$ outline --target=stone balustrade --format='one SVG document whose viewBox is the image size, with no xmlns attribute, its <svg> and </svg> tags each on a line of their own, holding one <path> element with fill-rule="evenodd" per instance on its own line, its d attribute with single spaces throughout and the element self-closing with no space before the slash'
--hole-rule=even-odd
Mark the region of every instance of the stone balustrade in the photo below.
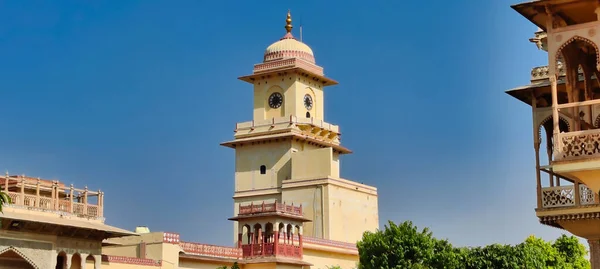
<svg viewBox="0 0 600 269">
<path fill-rule="evenodd" d="M 292 124 L 301 125 L 308 125 L 321 128 L 329 131 L 333 133 L 339 134 L 340 133 L 338 125 L 331 124 L 324 121 L 312 118 L 305 118 L 293 116 L 287 117 L 280 117 L 263 120 L 252 121 L 237 123 L 236 125 L 235 132 L 239 132 L 248 129 L 256 129 L 262 127 L 275 127 L 279 125 L 288 125 Z"/>
<path fill-rule="evenodd" d="M 103 199 L 104 193 L 100 191 L 89 191 L 86 186 L 84 189 L 76 189 L 72 185 L 68 187 L 58 181 L 52 181 L 22 176 L 12 176 L 6 175 L 0 177 L 0 188 L 7 193 L 11 200 L 10 206 L 28 209 L 71 214 L 75 216 L 84 218 L 101 219 L 103 216 Z M 90 203 L 90 198 L 97 200 L 96 204 Z"/>
</svg>

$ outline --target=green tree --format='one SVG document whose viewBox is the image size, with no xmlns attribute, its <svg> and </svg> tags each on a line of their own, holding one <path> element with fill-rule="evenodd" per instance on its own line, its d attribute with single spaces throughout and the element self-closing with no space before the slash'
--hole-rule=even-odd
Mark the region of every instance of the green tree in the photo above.
<svg viewBox="0 0 600 269">
<path fill-rule="evenodd" d="M 456 255 L 455 251 L 449 243 L 444 241 L 439 241 L 433 237 L 431 232 L 426 228 L 420 231 L 409 221 L 397 225 L 390 220 L 383 231 L 369 232 L 365 232 L 361 241 L 357 243 L 359 254 L 359 269 L 384 268 L 400 268 L 405 269 L 432 268 L 446 263 L 453 264 L 457 264 Z"/>
<path fill-rule="evenodd" d="M 482 247 L 462 248 L 453 247 L 447 240 L 440 240 L 433 237 L 431 232 L 427 228 L 420 230 L 409 221 L 397 225 L 390 221 L 383 231 L 365 232 L 361 241 L 357 243 L 359 254 L 359 268 L 363 269 L 380 268 L 400 268 L 415 269 L 419 268 L 436 269 L 471 269 L 488 268 L 517 269 L 590 269 L 590 264 L 585 257 L 586 249 L 575 237 L 563 235 L 552 243 L 533 236 L 528 237 L 523 243 L 514 246 L 508 245 L 494 244 Z"/>
<path fill-rule="evenodd" d="M 8 196 L 8 194 L 2 191 L 0 191 L 0 213 L 4 211 L 3 210 L 4 204 L 8 204 L 12 202 L 10 196 Z"/>
<path fill-rule="evenodd" d="M 572 236 L 567 236 L 563 234 L 559 238 L 555 240 L 552 246 L 557 250 L 560 255 L 564 258 L 565 262 L 571 266 L 570 268 L 576 269 L 589 268 L 591 266 L 589 262 L 585 257 L 587 251 L 583 245 L 579 241 L 576 237 Z"/>
<path fill-rule="evenodd" d="M 232 266 L 231 265 L 231 269 L 240 269 L 240 268 L 237 262 L 234 262 Z M 221 266 L 219 267 L 215 268 L 217 269 L 228 269 L 228 267 L 226 266 Z"/>
</svg>

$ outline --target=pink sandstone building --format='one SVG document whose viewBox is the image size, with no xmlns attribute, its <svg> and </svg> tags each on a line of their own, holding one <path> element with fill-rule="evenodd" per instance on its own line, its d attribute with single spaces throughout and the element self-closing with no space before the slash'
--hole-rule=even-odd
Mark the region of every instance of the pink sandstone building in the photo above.
<svg viewBox="0 0 600 269">
<path fill-rule="evenodd" d="M 0 268 L 55 269 L 85 268 L 89 269 L 112 268 L 214 268 L 236 264 L 243 268 L 325 268 L 336 265 L 345 269 L 356 268 L 358 260 L 356 244 L 364 232 L 378 229 L 378 202 L 377 188 L 340 178 L 339 157 L 352 152 L 340 144 L 340 127 L 324 121 L 324 88 L 338 83 L 324 75 L 323 68 L 317 65 L 312 49 L 292 35 L 292 16 L 288 13 L 284 36 L 266 49 L 262 63 L 254 65 L 253 73 L 239 79 L 252 85 L 254 94 L 252 120 L 236 124 L 234 139 L 221 144 L 235 150 L 235 182 L 232 245 L 227 247 L 185 241 L 179 234 L 170 232 L 151 232 L 146 226 L 129 231 L 104 224 L 104 193 L 86 188 L 81 189 L 65 185 L 59 181 L 7 174 L 0 177 L 0 188 L 11 197 L 13 203 L 5 205 L 4 212 L 0 217 Z"/>
</svg>

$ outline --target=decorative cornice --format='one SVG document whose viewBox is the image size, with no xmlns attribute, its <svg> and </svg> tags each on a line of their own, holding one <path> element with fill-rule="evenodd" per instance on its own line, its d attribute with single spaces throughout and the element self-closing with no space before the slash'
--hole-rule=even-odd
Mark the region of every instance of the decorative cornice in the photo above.
<svg viewBox="0 0 600 269">
<path fill-rule="evenodd" d="M 271 57 L 269 61 L 265 61 L 264 63 L 255 64 L 254 67 L 253 74 L 260 74 L 280 70 L 294 68 L 300 68 L 313 73 L 319 76 L 324 76 L 323 68 L 315 64 L 308 59 L 298 58 L 287 58 L 293 56 L 300 56 L 300 54 L 310 55 L 306 53 L 295 51 L 281 51 L 279 52 L 270 53 L 265 55 L 265 60 L 267 57 Z"/>
<path fill-rule="evenodd" d="M 552 225 L 559 221 L 572 221 L 583 220 L 600 219 L 600 212 L 593 212 L 589 213 L 578 213 L 568 214 L 549 216 L 545 216 L 539 217 L 541 223 L 544 224 L 554 226 L 556 225 Z"/>
<path fill-rule="evenodd" d="M 315 59 L 313 55 L 307 52 L 303 51 L 288 50 L 284 50 L 282 51 L 277 51 L 271 52 L 264 54 L 264 61 L 265 63 L 276 60 L 295 58 L 302 59 L 307 61 L 313 64 L 315 63 Z"/>
</svg>

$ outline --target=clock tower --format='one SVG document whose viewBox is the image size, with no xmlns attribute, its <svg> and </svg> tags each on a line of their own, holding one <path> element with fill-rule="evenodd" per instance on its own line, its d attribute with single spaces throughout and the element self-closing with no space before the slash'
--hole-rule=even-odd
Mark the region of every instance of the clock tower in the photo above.
<svg viewBox="0 0 600 269">
<path fill-rule="evenodd" d="M 287 33 L 278 41 L 268 46 L 264 53 L 263 62 L 254 65 L 253 74 L 238 78 L 253 85 L 254 91 L 253 120 L 236 124 L 234 140 L 220 144 L 235 149 L 235 171 L 234 216 L 238 216 L 240 206 L 275 202 L 302 207 L 303 215 L 310 221 L 303 226 L 305 236 L 314 237 L 355 243 L 365 230 L 374 230 L 378 228 L 377 188 L 340 178 L 339 159 L 340 155 L 352 153 L 340 144 L 340 127 L 324 121 L 324 87 L 336 85 L 336 81 L 324 75 L 323 68 L 317 65 L 312 49 L 305 44 L 295 39 L 292 33 L 292 18 L 288 11 L 285 28 Z M 239 232 L 244 233 L 236 223 L 234 229 L 234 237 L 237 242 Z"/>
</svg>

